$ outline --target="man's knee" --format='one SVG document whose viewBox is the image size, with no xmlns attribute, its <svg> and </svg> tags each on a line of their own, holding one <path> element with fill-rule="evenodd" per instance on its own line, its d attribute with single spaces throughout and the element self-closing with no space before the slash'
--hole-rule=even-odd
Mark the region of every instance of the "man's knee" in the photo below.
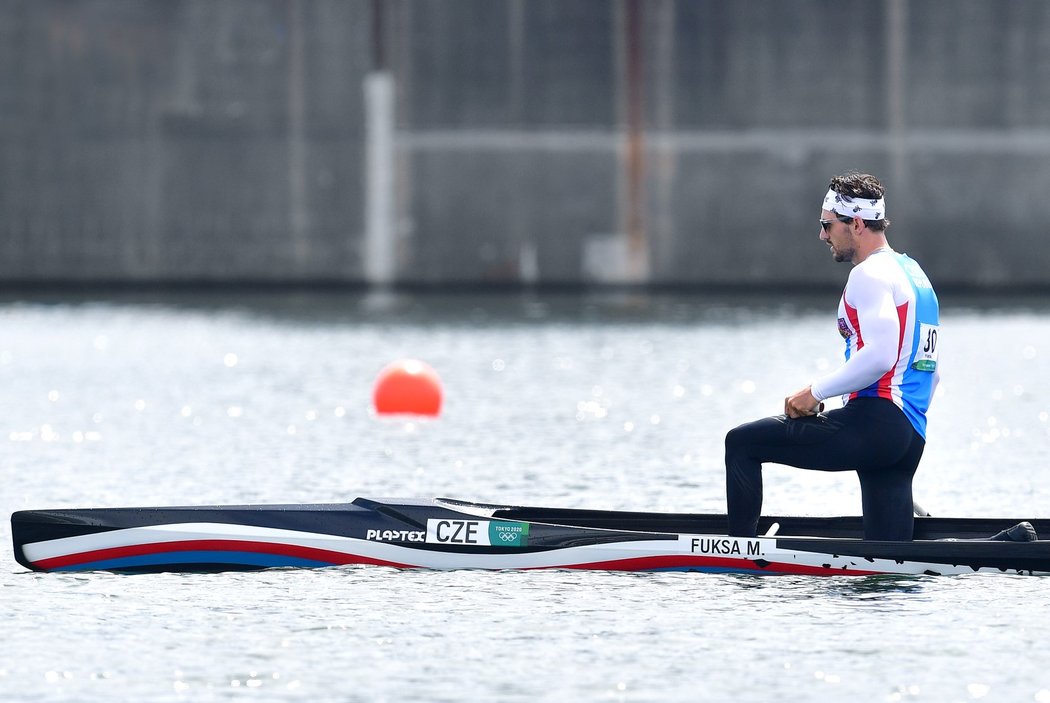
<svg viewBox="0 0 1050 703">
<path fill-rule="evenodd" d="M 746 446 L 745 441 L 746 432 L 743 429 L 744 426 L 739 426 L 727 432 L 725 439 L 725 451 L 727 458 L 738 453 L 742 447 Z"/>
<path fill-rule="evenodd" d="M 727 432 L 725 439 L 725 446 L 727 455 L 745 450 L 756 443 L 755 430 L 756 422 L 749 422 L 740 425 Z"/>
</svg>

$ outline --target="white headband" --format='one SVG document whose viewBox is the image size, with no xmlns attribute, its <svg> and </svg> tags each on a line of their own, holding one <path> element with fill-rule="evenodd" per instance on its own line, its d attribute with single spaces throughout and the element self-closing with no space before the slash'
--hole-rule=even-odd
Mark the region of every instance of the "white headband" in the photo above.
<svg viewBox="0 0 1050 703">
<path fill-rule="evenodd" d="M 830 188 L 823 201 L 823 208 L 847 217 L 858 217 L 865 220 L 884 220 L 886 210 L 884 198 L 875 199 L 857 198 L 840 194 Z"/>
</svg>

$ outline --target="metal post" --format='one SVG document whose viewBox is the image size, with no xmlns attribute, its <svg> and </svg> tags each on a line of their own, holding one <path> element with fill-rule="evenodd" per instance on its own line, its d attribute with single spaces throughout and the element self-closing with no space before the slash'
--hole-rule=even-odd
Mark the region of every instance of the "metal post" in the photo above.
<svg viewBox="0 0 1050 703">
<path fill-rule="evenodd" d="M 366 228 L 364 246 L 364 278 L 369 285 L 384 287 L 394 282 L 396 271 L 396 248 L 394 226 L 394 167 L 395 161 L 394 84 L 392 75 L 386 69 L 383 36 L 383 0 L 373 0 L 373 69 L 364 82 L 366 123 Z"/>
<path fill-rule="evenodd" d="M 649 255 L 645 219 L 645 142 L 644 119 L 643 36 L 641 0 L 626 0 L 625 44 L 626 54 L 626 106 L 627 136 L 626 162 L 627 178 L 627 275 L 630 282 L 637 283 L 647 282 L 649 275 Z"/>
</svg>

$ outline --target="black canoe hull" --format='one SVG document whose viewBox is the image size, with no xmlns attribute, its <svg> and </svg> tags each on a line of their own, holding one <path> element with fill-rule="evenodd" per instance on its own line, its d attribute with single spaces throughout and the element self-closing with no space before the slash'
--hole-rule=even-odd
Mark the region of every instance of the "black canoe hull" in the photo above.
<svg viewBox="0 0 1050 703">
<path fill-rule="evenodd" d="M 860 517 L 765 517 L 760 523 L 760 538 L 747 540 L 727 537 L 725 515 L 633 512 L 492 505 L 445 499 L 360 499 L 344 504 L 208 506 L 31 510 L 12 514 L 12 531 L 16 561 L 36 571 L 106 570 L 124 572 L 211 571 L 366 564 L 410 568 L 534 569 L 547 568 L 658 571 L 666 570 L 774 574 L 859 575 L 873 574 L 1050 573 L 1050 539 L 1027 542 L 993 542 L 987 538 L 1022 519 L 916 517 L 915 542 L 863 541 Z M 1039 534 L 1050 534 L 1050 520 L 1028 519 Z"/>
</svg>

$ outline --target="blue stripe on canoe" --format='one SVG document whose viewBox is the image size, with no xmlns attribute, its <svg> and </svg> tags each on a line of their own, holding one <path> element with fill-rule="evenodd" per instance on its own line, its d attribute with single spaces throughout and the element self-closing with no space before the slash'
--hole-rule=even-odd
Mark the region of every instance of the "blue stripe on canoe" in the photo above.
<svg viewBox="0 0 1050 703">
<path fill-rule="evenodd" d="M 300 567 L 313 568 L 331 566 L 332 562 L 300 558 L 278 554 L 224 551 L 189 551 L 185 552 L 168 552 L 100 560 L 56 568 L 55 571 L 76 571 L 120 569 L 168 564 L 234 564 L 264 568 L 281 567 Z"/>
</svg>

